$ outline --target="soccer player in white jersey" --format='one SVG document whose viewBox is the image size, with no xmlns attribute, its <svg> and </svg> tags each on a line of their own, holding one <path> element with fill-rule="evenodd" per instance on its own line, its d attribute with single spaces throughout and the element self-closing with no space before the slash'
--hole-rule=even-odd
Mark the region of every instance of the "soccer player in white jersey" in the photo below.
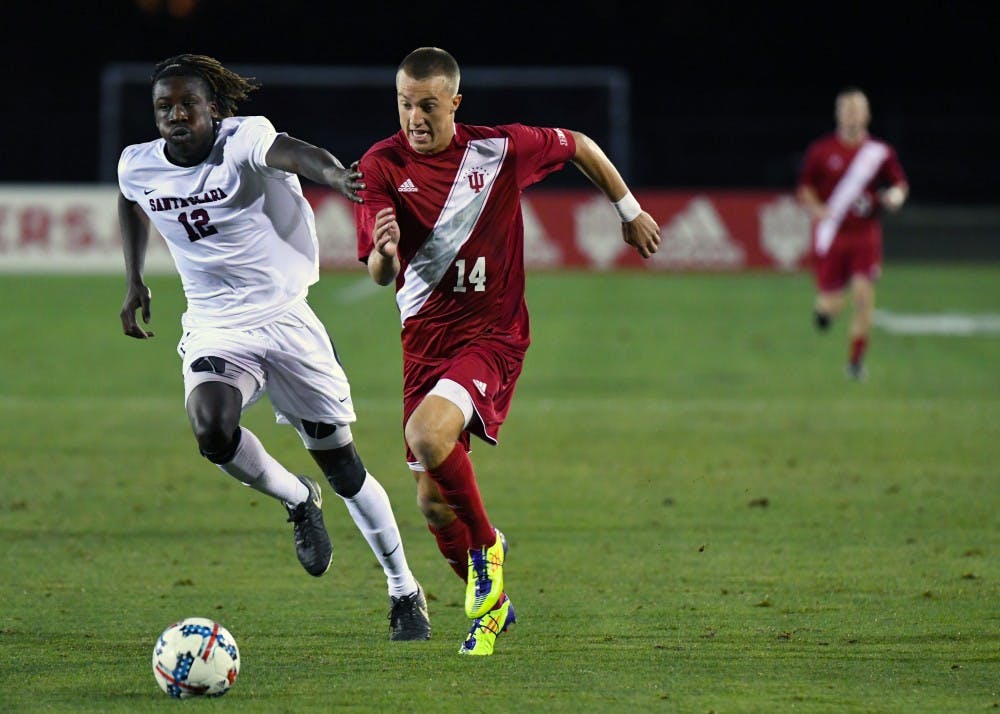
<svg viewBox="0 0 1000 714">
<path fill-rule="evenodd" d="M 179 272 L 187 302 L 178 352 L 181 357 L 187 413 L 201 454 L 233 478 L 285 504 L 300 562 L 310 575 L 321 576 L 330 566 L 333 551 L 323 518 L 320 484 L 305 476 L 292 474 L 266 451 L 257 436 L 240 424 L 241 413 L 267 392 L 279 422 L 292 425 L 373 550 L 388 578 L 391 640 L 427 640 L 431 634 L 424 592 L 409 569 L 389 498 L 381 485 L 366 469 L 354 445 L 350 425 L 356 420 L 349 384 L 326 330 L 307 302 L 308 287 L 318 280 L 318 244 L 311 207 L 303 197 L 299 176 L 332 187 L 352 201 L 361 202 L 357 191 L 364 186 L 356 165 L 346 168 L 330 152 L 279 132 L 263 116 L 234 116 L 237 104 L 260 86 L 207 56 L 183 54 L 158 62 L 152 74 L 152 98 L 155 120 L 161 139 L 125 147 L 118 164 L 119 210 L 128 289 L 120 315 L 125 334 L 142 340 L 154 336 L 136 321 L 137 309 L 149 324 L 151 295 L 142 275 L 150 221 L 165 240 Z"/>
<path fill-rule="evenodd" d="M 473 623 L 459 651 L 462 655 L 491 656 L 498 635 L 516 620 L 502 573 L 508 545 L 486 512 L 469 455 L 471 434 L 493 445 L 507 416 L 530 339 L 523 258 L 524 229 L 520 206 L 521 192 L 571 161 L 613 203 L 621 220 L 621 238 L 645 259 L 657 251 L 661 240 L 658 225 L 633 196 L 616 168 L 596 143 L 582 133 L 562 128 L 523 125 L 478 126 L 455 122 L 460 100 L 460 68 L 451 54 L 437 47 L 421 47 L 408 54 L 395 75 L 400 131 L 372 146 L 359 162 L 365 178 L 364 203 L 355 206 L 359 259 L 367 265 L 371 277 L 380 285 L 394 284 L 402 323 L 404 432 L 407 460 L 417 482 L 418 502 L 442 555 L 466 586 L 465 610 Z"/>
</svg>

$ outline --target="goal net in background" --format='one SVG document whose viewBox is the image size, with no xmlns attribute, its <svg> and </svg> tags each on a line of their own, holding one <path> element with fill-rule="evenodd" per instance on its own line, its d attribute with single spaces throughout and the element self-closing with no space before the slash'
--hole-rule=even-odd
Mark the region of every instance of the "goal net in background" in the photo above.
<svg viewBox="0 0 1000 714">
<path fill-rule="evenodd" d="M 500 67 L 482 68 L 463 68 L 461 90 L 465 97 L 458 116 L 460 122 L 472 124 L 520 123 L 576 129 L 587 133 L 604 148 L 627 180 L 631 175 L 630 107 L 630 82 L 624 70 L 611 67 L 574 68 Z M 262 86 L 237 109 L 241 115 L 266 115 L 278 130 L 330 150 L 346 164 L 360 157 L 370 145 L 399 130 L 395 100 L 395 67 L 321 67 L 289 65 L 234 65 L 230 68 L 239 74 L 255 78 Z M 153 64 L 120 63 L 107 66 L 102 73 L 98 174 L 100 182 L 115 183 L 117 160 L 124 146 L 157 138 L 152 108 L 149 79 Z M 548 187 L 579 185 L 582 179 L 577 172 L 559 172 L 546 180 Z"/>
</svg>

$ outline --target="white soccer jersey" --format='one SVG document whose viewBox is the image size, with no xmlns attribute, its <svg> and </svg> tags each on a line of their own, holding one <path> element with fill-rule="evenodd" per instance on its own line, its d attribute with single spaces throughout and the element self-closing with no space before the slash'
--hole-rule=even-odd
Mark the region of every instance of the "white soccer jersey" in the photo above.
<svg viewBox="0 0 1000 714">
<path fill-rule="evenodd" d="M 308 287 L 318 280 L 318 245 L 313 211 L 303 195 L 298 175 L 265 166 L 265 156 L 278 134 L 268 119 L 262 116 L 225 118 L 219 125 L 213 149 L 204 162 L 192 167 L 180 167 L 167 160 L 164 139 L 128 146 L 122 152 L 118 166 L 119 189 L 126 198 L 140 204 L 166 242 L 181 279 L 187 302 L 184 327 L 254 327 L 267 322 L 307 295 Z"/>
</svg>

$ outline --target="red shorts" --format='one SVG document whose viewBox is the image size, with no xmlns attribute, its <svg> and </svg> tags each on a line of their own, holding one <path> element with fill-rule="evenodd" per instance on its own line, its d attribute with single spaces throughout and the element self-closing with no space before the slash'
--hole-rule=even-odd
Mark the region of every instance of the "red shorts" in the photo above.
<svg viewBox="0 0 1000 714">
<path fill-rule="evenodd" d="M 509 411 L 518 378 L 522 369 L 525 351 L 494 340 L 481 339 L 465 348 L 449 359 L 433 365 L 404 358 L 403 373 L 403 426 L 419 404 L 440 379 L 449 379 L 461 385 L 469 394 L 473 401 L 474 413 L 460 440 L 468 451 L 470 447 L 470 433 L 493 445 L 497 443 L 498 432 Z M 413 465 L 417 460 L 407 446 L 407 461 Z"/>
<path fill-rule="evenodd" d="M 874 281 L 880 276 L 882 257 L 882 240 L 880 227 L 874 225 L 850 232 L 838 232 L 826 254 L 822 256 L 813 255 L 816 287 L 823 292 L 835 292 L 844 289 L 854 275 L 863 275 Z"/>
</svg>

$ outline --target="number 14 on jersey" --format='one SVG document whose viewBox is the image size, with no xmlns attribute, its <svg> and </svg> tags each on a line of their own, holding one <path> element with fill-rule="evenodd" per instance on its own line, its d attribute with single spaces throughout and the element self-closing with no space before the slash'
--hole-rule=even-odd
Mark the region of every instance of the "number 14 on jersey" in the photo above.
<svg viewBox="0 0 1000 714">
<path fill-rule="evenodd" d="M 467 291 L 467 287 L 466 283 L 473 285 L 474 291 L 485 291 L 486 274 L 485 267 L 485 257 L 481 256 L 476 259 L 467 275 L 466 274 L 466 260 L 462 258 L 456 260 L 457 278 L 453 291 L 463 293 Z"/>
</svg>

